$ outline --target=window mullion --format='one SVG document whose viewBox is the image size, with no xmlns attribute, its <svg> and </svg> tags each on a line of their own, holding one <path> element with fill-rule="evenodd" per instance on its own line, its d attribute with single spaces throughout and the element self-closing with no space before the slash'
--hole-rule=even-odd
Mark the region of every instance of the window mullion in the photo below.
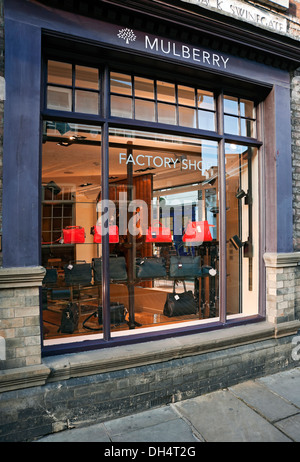
<svg viewBox="0 0 300 462">
<path fill-rule="evenodd" d="M 219 142 L 218 149 L 219 180 L 218 190 L 219 198 L 219 278 L 219 313 L 221 323 L 226 323 L 226 312 L 227 290 L 227 283 L 226 279 L 227 269 L 227 260 L 226 237 L 226 183 L 225 160 L 225 149 L 224 126 L 224 112 L 223 93 L 219 93 L 217 100 L 217 124 L 218 134 L 222 136 L 222 138 Z"/>
<path fill-rule="evenodd" d="M 106 67 L 103 76 L 103 82 L 102 97 L 104 113 L 103 114 L 106 120 L 102 127 L 101 142 L 101 174 L 102 192 L 101 199 L 107 203 L 109 199 L 109 128 L 107 120 L 108 120 L 110 108 L 109 102 L 110 96 L 109 92 L 110 90 L 110 79 L 108 66 Z M 103 337 L 106 341 L 110 340 L 111 335 L 110 328 L 110 289 L 109 266 L 109 234 L 103 231 L 102 242 L 102 294 L 103 316 Z M 104 224 L 102 220 L 102 227 Z"/>
</svg>

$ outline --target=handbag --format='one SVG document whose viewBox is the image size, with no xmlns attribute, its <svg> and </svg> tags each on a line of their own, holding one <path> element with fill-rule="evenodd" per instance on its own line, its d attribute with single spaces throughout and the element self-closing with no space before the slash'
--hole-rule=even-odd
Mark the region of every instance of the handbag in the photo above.
<svg viewBox="0 0 300 462">
<path fill-rule="evenodd" d="M 116 326 L 126 322 L 125 316 L 126 316 L 127 311 L 124 305 L 120 303 L 116 302 L 110 304 L 110 323 L 116 325 Z M 102 305 L 98 305 L 98 311 L 93 313 L 87 317 L 83 323 L 83 327 L 90 330 L 95 331 L 100 331 L 103 329 L 101 328 L 93 328 L 85 324 L 93 317 L 97 317 L 98 319 L 98 324 L 101 325 L 103 324 L 103 309 Z"/>
<path fill-rule="evenodd" d="M 92 278 L 92 270 L 90 264 L 83 261 L 77 261 L 75 262 L 69 262 L 69 264 L 64 266 L 65 279 L 66 285 L 90 285 Z"/>
<path fill-rule="evenodd" d="M 136 258 L 136 278 L 149 278 L 166 277 L 167 275 L 166 266 L 166 262 L 164 258 L 160 257 L 146 257 L 142 258 Z"/>
<path fill-rule="evenodd" d="M 69 334 L 71 334 L 78 328 L 79 316 L 79 309 L 78 304 L 74 303 L 69 303 L 65 309 L 63 310 L 61 318 L 61 323 L 58 332 Z"/>
<path fill-rule="evenodd" d="M 110 225 L 109 228 L 109 243 L 119 243 L 119 230 L 117 225 Z M 93 242 L 96 243 L 102 243 L 102 237 L 101 226 L 97 225 L 91 228 L 91 233 L 93 236 Z"/>
<path fill-rule="evenodd" d="M 170 229 L 171 228 L 163 227 L 161 223 L 159 221 L 158 226 L 150 226 L 147 231 L 146 236 L 145 242 L 150 243 L 172 243 L 172 235 Z"/>
<path fill-rule="evenodd" d="M 119 324 L 125 323 L 126 308 L 125 308 L 124 304 L 116 302 L 110 304 L 110 323 L 116 325 L 121 325 Z M 102 305 L 98 305 L 98 321 L 99 325 L 103 325 L 103 309 Z"/>
<path fill-rule="evenodd" d="M 212 238 L 209 227 L 214 227 L 214 225 L 210 225 L 209 226 L 208 221 L 195 221 L 197 222 L 192 222 L 188 223 L 188 225 L 183 236 L 182 241 L 186 243 L 196 243 L 200 244 L 207 241 L 212 241 Z"/>
<path fill-rule="evenodd" d="M 119 256 L 109 256 L 109 264 L 110 280 L 118 280 L 120 281 L 127 280 L 127 273 L 126 262 L 125 257 Z M 92 258 L 92 265 L 94 277 L 95 282 L 102 282 L 102 258 Z"/>
<path fill-rule="evenodd" d="M 201 261 L 201 256 L 192 257 L 194 256 L 170 256 L 170 277 L 177 278 L 183 278 L 191 277 L 193 278 L 202 276 Z"/>
<path fill-rule="evenodd" d="M 66 244 L 77 244 L 84 243 L 85 241 L 85 231 L 83 227 L 79 226 L 69 226 L 64 229 L 63 230 L 63 243 Z"/>
<path fill-rule="evenodd" d="M 187 291 L 184 283 L 184 292 L 179 294 L 175 293 L 175 280 L 174 282 L 173 289 L 173 293 L 168 293 L 166 301 L 164 306 L 163 315 L 170 317 L 188 315 L 193 314 L 197 314 L 198 308 L 197 310 L 197 305 L 192 291 Z"/>
<path fill-rule="evenodd" d="M 46 271 L 46 273 L 42 282 L 42 284 L 56 284 L 58 275 L 57 273 L 57 269 L 55 268 L 47 268 Z"/>
</svg>

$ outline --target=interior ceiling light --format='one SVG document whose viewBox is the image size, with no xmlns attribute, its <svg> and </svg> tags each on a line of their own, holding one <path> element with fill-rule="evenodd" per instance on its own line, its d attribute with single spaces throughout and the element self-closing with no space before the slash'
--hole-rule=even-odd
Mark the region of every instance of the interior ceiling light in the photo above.
<svg viewBox="0 0 300 462">
<path fill-rule="evenodd" d="M 90 186 L 93 184 L 91 183 L 84 183 L 86 184 L 82 184 L 78 185 L 81 187 L 85 187 Z"/>
<path fill-rule="evenodd" d="M 64 147 L 68 147 L 73 144 L 74 141 L 82 141 L 87 138 L 86 137 L 78 135 L 72 135 L 68 137 L 68 140 L 64 141 L 64 140 L 57 143 L 57 145 L 63 146 Z"/>
<path fill-rule="evenodd" d="M 145 172 L 151 170 L 155 170 L 155 167 L 146 167 L 148 168 L 140 169 L 139 169 L 134 172 Z"/>
<path fill-rule="evenodd" d="M 52 190 L 54 195 L 58 195 L 61 191 L 61 189 L 54 181 L 50 181 L 46 186 L 47 189 Z"/>
<path fill-rule="evenodd" d="M 56 144 L 63 147 L 68 147 L 73 144 L 71 143 L 73 142 L 69 141 L 64 142 L 66 141 L 62 141 Z"/>
</svg>

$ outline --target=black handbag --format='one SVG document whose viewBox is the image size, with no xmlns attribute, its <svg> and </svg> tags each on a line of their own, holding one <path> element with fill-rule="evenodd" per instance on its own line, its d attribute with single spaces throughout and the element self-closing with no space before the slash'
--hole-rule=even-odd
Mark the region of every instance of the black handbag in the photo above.
<svg viewBox="0 0 300 462">
<path fill-rule="evenodd" d="M 127 311 L 124 305 L 120 303 L 116 302 L 110 304 L 110 323 L 116 326 L 120 325 L 126 322 L 125 316 L 126 316 Z M 83 327 L 90 330 L 95 331 L 100 331 L 103 329 L 101 328 L 93 328 L 85 324 L 93 317 L 97 317 L 98 319 L 98 324 L 102 326 L 103 322 L 103 310 L 102 305 L 98 305 L 98 311 L 93 313 L 87 317 L 83 323 Z"/>
<path fill-rule="evenodd" d="M 42 284 L 56 284 L 57 282 L 57 276 L 58 278 L 57 269 L 55 268 L 46 268 L 46 273 L 42 282 Z"/>
<path fill-rule="evenodd" d="M 173 293 L 168 293 L 166 301 L 164 306 L 163 315 L 170 317 L 188 315 L 193 314 L 197 314 L 198 308 L 192 291 L 187 291 L 184 283 L 184 292 L 179 294 L 175 293 L 175 282 L 174 280 Z"/>
<path fill-rule="evenodd" d="M 74 303 L 69 303 L 65 309 L 63 310 L 61 318 L 61 324 L 58 330 L 58 332 L 69 334 L 71 334 L 78 328 L 79 316 L 79 309 L 78 304 Z"/>
<path fill-rule="evenodd" d="M 126 262 L 125 257 L 119 256 L 109 256 L 109 264 L 110 280 L 118 280 L 120 281 L 127 280 L 127 275 Z M 92 265 L 94 276 L 94 282 L 102 282 L 102 258 L 92 258 Z"/>
<path fill-rule="evenodd" d="M 136 278 L 151 278 L 166 277 L 167 275 L 166 266 L 166 262 L 164 258 L 160 257 L 146 257 L 142 258 L 136 258 Z"/>
<path fill-rule="evenodd" d="M 110 323 L 114 325 L 121 325 L 119 324 L 125 323 L 126 308 L 125 308 L 124 304 L 116 302 L 110 304 Z M 103 310 L 102 305 L 98 305 L 98 321 L 99 325 L 103 325 Z"/>
<path fill-rule="evenodd" d="M 69 262 L 69 264 L 64 266 L 65 279 L 66 285 L 90 285 L 92 278 L 92 270 L 90 264 L 83 261 L 77 261 L 75 262 Z"/>
<path fill-rule="evenodd" d="M 201 257 L 199 256 L 194 257 L 189 255 L 190 256 L 170 256 L 170 277 L 177 278 L 199 277 L 202 275 L 201 264 Z"/>
</svg>

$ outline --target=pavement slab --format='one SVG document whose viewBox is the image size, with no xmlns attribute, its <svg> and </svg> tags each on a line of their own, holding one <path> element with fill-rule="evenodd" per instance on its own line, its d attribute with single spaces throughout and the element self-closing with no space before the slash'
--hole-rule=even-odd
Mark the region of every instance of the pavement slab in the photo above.
<svg viewBox="0 0 300 462">
<path fill-rule="evenodd" d="M 262 383 L 252 381 L 248 381 L 229 388 L 232 393 L 261 415 L 271 422 L 275 422 L 282 419 L 289 417 L 298 413 L 299 409 L 288 401 L 276 394 Z"/>
<path fill-rule="evenodd" d="M 287 442 L 292 441 L 278 429 L 227 390 L 222 390 L 195 398 L 191 400 L 187 400 L 176 404 L 178 410 L 202 436 L 206 442 Z"/>
<path fill-rule="evenodd" d="M 263 384 L 271 390 L 280 396 L 284 398 L 296 406 L 300 409 L 300 368 L 296 368 L 291 370 L 264 377 L 257 380 L 258 382 Z"/>
</svg>

